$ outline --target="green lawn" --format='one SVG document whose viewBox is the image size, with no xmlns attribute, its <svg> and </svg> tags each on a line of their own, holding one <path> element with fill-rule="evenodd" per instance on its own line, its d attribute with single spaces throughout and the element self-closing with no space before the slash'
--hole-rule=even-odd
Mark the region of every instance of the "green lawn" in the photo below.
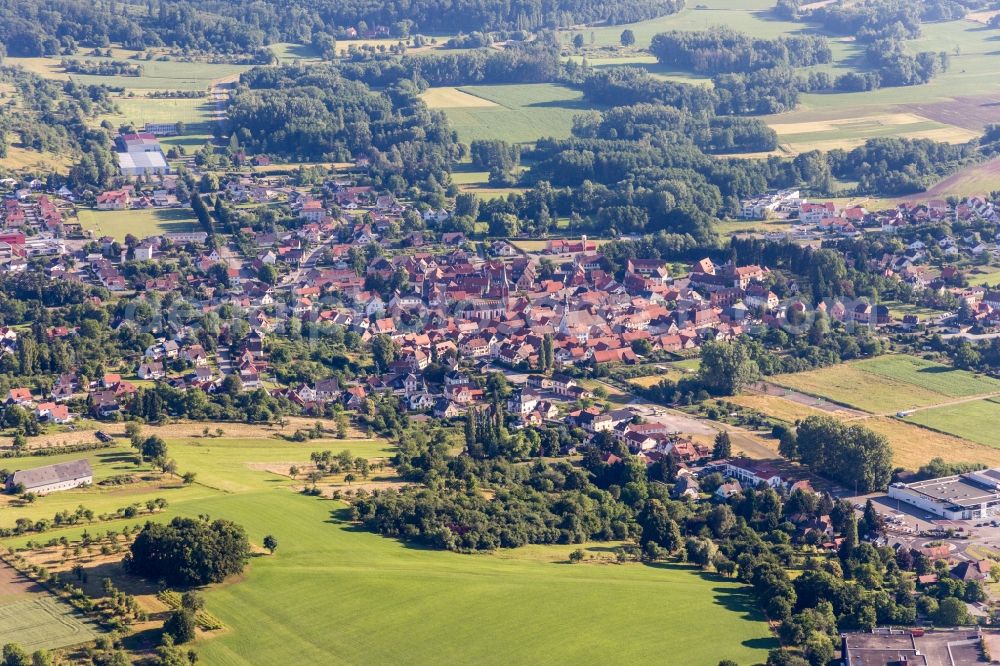
<svg viewBox="0 0 1000 666">
<path fill-rule="evenodd" d="M 117 211 L 102 211 L 82 208 L 78 213 L 80 222 L 84 229 L 91 229 L 97 237 L 107 235 L 122 241 L 129 234 L 141 239 L 150 236 L 170 232 L 184 232 L 198 229 L 198 222 L 189 208 L 173 208 L 169 209 L 152 209 Z"/>
<path fill-rule="evenodd" d="M 772 233 L 776 232 L 783 233 L 790 231 L 793 223 L 783 220 L 774 220 L 759 221 L 743 220 L 726 220 L 718 222 L 714 226 L 717 233 L 722 236 L 727 236 L 742 233 Z"/>
<path fill-rule="evenodd" d="M 199 474 L 189 496 L 170 497 L 170 507 L 153 519 L 163 521 L 174 515 L 207 514 L 240 522 L 257 545 L 270 533 L 280 542 L 276 555 L 256 557 L 241 579 L 206 590 L 207 610 L 224 622 L 226 632 L 194 644 L 203 663 L 214 665 L 280 663 L 606 663 L 610 662 L 661 663 L 667 653 L 673 663 L 714 664 L 724 657 L 745 664 L 762 662 L 775 642 L 742 585 L 685 567 L 565 563 L 573 546 L 536 546 L 484 555 L 464 555 L 418 548 L 366 532 L 345 521 L 345 504 L 296 494 L 288 478 L 264 471 L 259 463 L 305 463 L 311 451 L 350 449 L 353 455 L 377 459 L 391 452 L 378 440 L 291 442 L 269 439 L 194 439 L 168 440 L 169 452 L 183 472 L 192 468 Z M 95 489 L 42 497 L 32 507 L 5 509 L 11 523 L 20 515 L 48 515 L 60 504 L 96 504 Z M 127 495 L 135 501 L 164 494 L 159 488 L 132 494 L 123 489 L 111 494 L 118 504 Z M 97 458 L 98 476 L 115 473 L 120 462 Z M 44 537 L 78 536 L 85 527 L 49 530 Z M 586 544 L 588 554 L 606 557 L 612 544 Z M 91 532 L 122 526 L 118 522 L 88 526 Z M 31 536 L 0 541 L 0 546 L 21 545 Z M 625 635 L 642 635 L 642 640 L 625 640 Z"/>
<path fill-rule="evenodd" d="M 968 279 L 970 284 L 977 285 L 985 284 L 991 286 L 995 286 L 1000 284 L 1000 266 L 986 265 L 988 266 L 979 266 L 968 269 Z"/>
<path fill-rule="evenodd" d="M 786 387 L 874 413 L 887 413 L 944 403 L 958 398 L 1000 392 L 1000 381 L 907 355 L 887 355 L 878 358 L 843 364 L 817 370 L 774 377 L 773 382 Z"/>
<path fill-rule="evenodd" d="M 483 107 L 443 108 L 461 141 L 468 142 L 478 139 L 501 139 L 514 143 L 529 143 L 545 137 L 565 138 L 570 136 L 573 116 L 591 108 L 582 98 L 582 92 L 560 85 L 554 84 L 513 84 L 509 85 L 466 86 L 459 89 L 463 92 L 494 102 L 497 106 Z"/>
<path fill-rule="evenodd" d="M 921 321 L 943 315 L 943 311 L 914 304 L 895 301 L 887 301 L 883 304 L 889 308 L 891 316 L 895 318 L 901 318 L 907 315 L 915 315 Z"/>
<path fill-rule="evenodd" d="M 918 411 L 905 419 L 908 421 L 973 441 L 995 447 L 1000 447 L 1000 431 L 995 426 L 1000 423 L 1000 403 L 995 400 L 980 400 Z"/>
</svg>

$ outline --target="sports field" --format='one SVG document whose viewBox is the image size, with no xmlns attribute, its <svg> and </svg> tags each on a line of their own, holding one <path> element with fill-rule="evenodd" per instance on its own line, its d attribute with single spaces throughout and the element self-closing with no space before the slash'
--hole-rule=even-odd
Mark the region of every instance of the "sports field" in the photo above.
<svg viewBox="0 0 1000 666">
<path fill-rule="evenodd" d="M 964 397 L 1000 393 L 1000 381 L 907 355 L 888 355 L 877 358 L 842 364 L 808 372 L 777 376 L 771 379 L 776 384 L 873 413 L 890 415 L 902 410 L 937 405 Z"/>
<path fill-rule="evenodd" d="M 11 567 L 0 561 L 0 644 L 11 642 L 18 643 L 28 651 L 65 647 L 93 640 L 100 632 L 96 626 L 77 612 L 70 606 L 49 593 L 43 588 L 24 577 Z"/>
<path fill-rule="evenodd" d="M 129 234 L 141 239 L 150 236 L 170 232 L 183 232 L 197 230 L 198 224 L 193 212 L 188 208 L 172 208 L 170 209 L 151 209 L 116 211 L 108 211 L 88 209 L 79 210 L 78 215 L 82 228 L 94 231 L 95 236 L 110 236 L 122 241 Z"/>
<path fill-rule="evenodd" d="M 345 521 L 345 504 L 294 493 L 292 480 L 278 472 L 290 463 L 306 464 L 312 451 L 350 449 L 353 455 L 376 459 L 392 453 L 380 440 L 290 442 L 260 437 L 221 438 L 186 437 L 168 440 L 169 453 L 183 471 L 194 469 L 199 475 L 188 494 L 166 495 L 164 489 L 126 486 L 103 492 L 96 488 L 44 496 L 28 507 L 11 507 L 7 523 L 23 515 L 47 515 L 65 504 L 115 505 L 164 495 L 171 505 L 151 518 L 160 522 L 176 515 L 208 515 L 236 520 L 247 528 L 252 542 L 259 545 L 267 533 L 278 537 L 277 554 L 255 558 L 241 579 L 205 590 L 208 611 L 219 618 L 228 629 L 220 635 L 194 644 L 204 664 L 305 663 L 533 663 L 543 661 L 594 663 L 623 660 L 639 663 L 661 662 L 664 653 L 683 663 L 710 665 L 725 657 L 744 664 L 762 662 L 775 641 L 741 585 L 680 566 L 612 565 L 611 544 L 584 544 L 590 562 L 567 565 L 568 553 L 578 546 L 531 547 L 494 554 L 462 555 L 415 547 L 363 531 Z M 122 472 L 130 453 L 122 444 L 106 458 L 94 457 L 98 478 Z M 45 537 L 76 537 L 85 529 L 120 529 L 125 520 L 89 526 L 50 529 Z M 0 546 L 23 544 L 30 535 L 0 541 Z M 709 633 L 716 637 L 709 643 L 702 638 Z M 607 629 L 628 626 L 627 632 Z M 128 524 L 145 522 L 144 515 Z M 642 642 L 627 638 L 642 634 Z"/>
<path fill-rule="evenodd" d="M 1000 401 L 994 399 L 965 402 L 915 412 L 905 420 L 989 446 L 1000 448 L 1000 411 Z"/>
<path fill-rule="evenodd" d="M 175 123 L 179 121 L 190 124 L 211 122 L 217 116 L 216 107 L 209 97 L 186 99 L 151 98 L 143 96 L 119 97 L 115 101 L 120 113 L 101 117 L 99 120 L 107 119 L 114 123 L 133 123 L 140 128 L 146 123 Z"/>
<path fill-rule="evenodd" d="M 444 110 L 463 143 L 478 139 L 501 139 L 513 143 L 530 143 L 544 137 L 564 138 L 570 136 L 573 116 L 591 108 L 582 98 L 582 92 L 557 84 L 512 84 L 508 85 L 468 86 L 457 88 L 432 88 L 423 95 L 430 107 Z"/>
</svg>

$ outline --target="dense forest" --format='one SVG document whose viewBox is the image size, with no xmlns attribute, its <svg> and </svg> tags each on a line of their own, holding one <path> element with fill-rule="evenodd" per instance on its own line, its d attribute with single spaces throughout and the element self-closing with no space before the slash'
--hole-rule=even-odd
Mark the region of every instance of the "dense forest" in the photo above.
<svg viewBox="0 0 1000 666">
<path fill-rule="evenodd" d="M 343 76 L 374 86 L 386 86 L 402 79 L 412 79 L 419 87 L 460 85 L 551 82 L 563 78 L 561 61 L 558 50 L 552 43 L 516 43 L 502 50 L 478 49 L 457 53 L 412 55 L 405 58 L 380 58 L 341 63 L 338 68 Z"/>
<path fill-rule="evenodd" d="M 757 38 L 726 28 L 716 28 L 706 31 L 671 31 L 655 35 L 649 49 L 662 64 L 699 73 L 748 72 L 780 66 L 802 67 L 831 62 L 832 54 L 827 38 L 817 36 L 793 36 L 770 39 Z"/>
<path fill-rule="evenodd" d="M 463 0 L 422 0 L 404 3 L 390 3 L 367 0 L 207 0 L 195 3 L 184 0 L 152 0 L 145 2 L 122 0 L 40 0 L 36 2 L 0 1 L 0 42 L 11 56 L 53 55 L 80 46 L 106 47 L 113 42 L 137 50 L 161 46 L 236 54 L 252 53 L 271 42 L 288 41 L 309 44 L 351 35 L 364 36 L 405 37 L 414 32 L 448 33 L 488 30 L 527 30 L 606 22 L 614 24 L 638 21 L 676 12 L 683 7 L 683 0 L 521 0 L 511 2 Z"/>
<path fill-rule="evenodd" d="M 405 79 L 376 94 L 364 84 L 344 78 L 333 66 L 297 67 L 256 68 L 244 74 L 229 109 L 229 123 L 242 145 L 256 152 L 277 154 L 300 160 L 349 160 L 358 155 L 367 155 L 371 160 L 373 171 L 386 180 L 391 188 L 401 191 L 428 179 L 443 182 L 459 148 L 443 114 L 429 111 L 418 95 L 419 91 L 411 81 Z"/>
</svg>

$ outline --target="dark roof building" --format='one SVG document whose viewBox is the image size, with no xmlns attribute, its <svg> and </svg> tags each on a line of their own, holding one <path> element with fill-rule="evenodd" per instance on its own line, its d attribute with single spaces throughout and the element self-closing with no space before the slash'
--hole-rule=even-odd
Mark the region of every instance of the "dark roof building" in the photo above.
<svg viewBox="0 0 1000 666">
<path fill-rule="evenodd" d="M 22 486 L 24 491 L 40 494 L 69 489 L 92 483 L 93 475 L 89 461 L 85 459 L 45 466 L 27 470 L 18 470 L 7 479 L 7 489 L 11 490 Z"/>
</svg>

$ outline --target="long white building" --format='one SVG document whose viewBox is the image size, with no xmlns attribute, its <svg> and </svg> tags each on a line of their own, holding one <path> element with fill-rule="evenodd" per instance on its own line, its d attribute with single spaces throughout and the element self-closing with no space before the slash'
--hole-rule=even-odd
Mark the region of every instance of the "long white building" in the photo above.
<svg viewBox="0 0 1000 666">
<path fill-rule="evenodd" d="M 85 459 L 78 460 L 54 464 L 27 470 L 18 470 L 12 475 L 8 477 L 6 484 L 8 490 L 23 488 L 24 492 L 30 492 L 40 495 L 62 490 L 66 490 L 93 483 L 93 474 L 89 461 Z"/>
</svg>

